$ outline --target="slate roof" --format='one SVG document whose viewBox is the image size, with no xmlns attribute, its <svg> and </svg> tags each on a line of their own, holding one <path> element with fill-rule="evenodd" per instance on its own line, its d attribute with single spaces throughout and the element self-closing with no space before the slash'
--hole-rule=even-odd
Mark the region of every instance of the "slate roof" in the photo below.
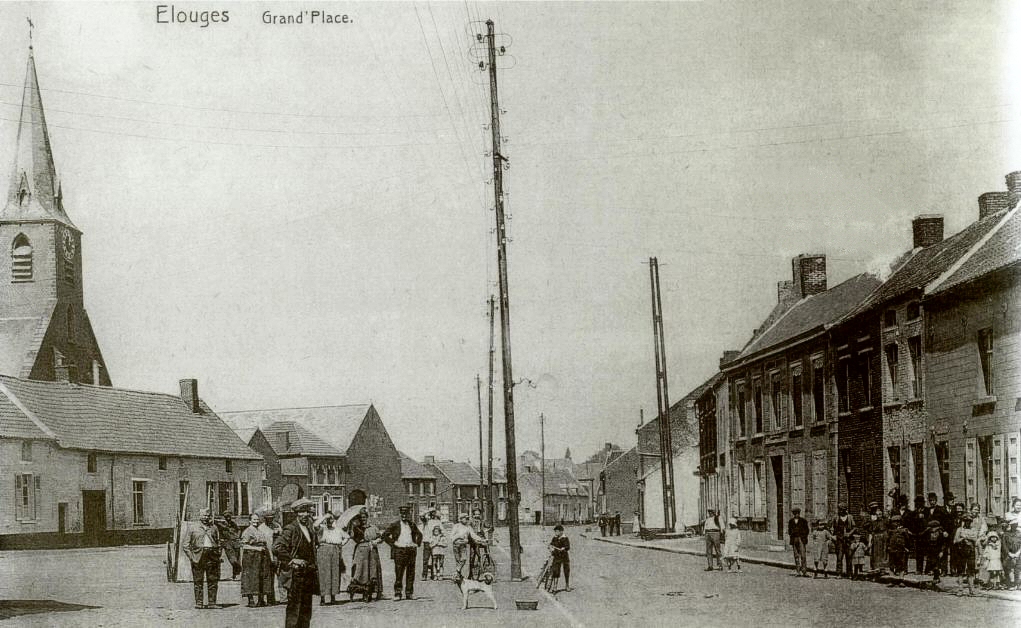
<svg viewBox="0 0 1021 628">
<path fill-rule="evenodd" d="M 45 432 L 4 394 L 0 394 L 0 437 L 47 440 L 55 440 L 54 436 Z"/>
<path fill-rule="evenodd" d="M 589 480 L 598 479 L 600 469 L 601 470 L 603 465 L 600 463 L 587 463 L 576 463 L 574 466 L 574 475 L 579 480 Z"/>
<path fill-rule="evenodd" d="M 342 457 L 344 454 L 302 425 L 291 421 L 277 421 L 264 428 L 260 428 L 275 453 L 279 456 L 295 455 L 312 456 Z"/>
<path fill-rule="evenodd" d="M 1003 219 L 1004 213 L 998 212 L 971 223 L 968 227 L 936 244 L 923 248 L 913 250 L 903 263 L 897 267 L 885 282 L 845 317 L 849 318 L 878 305 L 904 295 L 913 290 L 923 290 L 928 283 L 941 275 L 970 250 Z"/>
<path fill-rule="evenodd" d="M 760 352 L 789 341 L 810 332 L 823 329 L 826 325 L 834 323 L 852 311 L 880 286 L 880 280 L 871 274 L 863 273 L 849 279 L 821 293 L 804 297 L 747 346 L 731 364 L 750 357 Z"/>
<path fill-rule="evenodd" d="M 27 380 L 0 375 L 0 420 L 16 429 L 24 429 L 28 425 L 9 409 L 11 405 L 17 406 L 22 416 L 45 426 L 63 448 L 179 456 L 262 460 L 262 456 L 248 447 L 205 403 L 200 403 L 202 414 L 192 413 L 186 403 L 176 395 L 137 391 L 101 386 Z"/>
<path fill-rule="evenodd" d="M 929 288 L 931 293 L 942 292 L 1017 262 L 1021 259 L 1021 215 L 1016 207 L 1005 215 L 999 213 L 1001 220 L 995 229 L 988 233 L 986 240 L 979 243 L 970 256 L 956 269 L 950 268 L 950 275 Z"/>
<path fill-rule="evenodd" d="M 239 411 L 221 412 L 220 416 L 236 431 L 256 427 L 263 429 L 279 421 L 292 422 L 300 425 L 345 455 L 359 429 L 370 411 L 375 411 L 370 404 L 352 404 L 348 405 Z"/>
<path fill-rule="evenodd" d="M 436 478 L 436 474 L 425 466 L 403 453 L 400 453 L 401 469 L 402 478 L 416 478 L 432 479 Z"/>
<path fill-rule="evenodd" d="M 48 327 L 52 313 L 52 307 L 47 309 L 45 315 L 33 316 L 0 318 L 0 373 L 17 377 L 27 377 L 32 369 L 43 335 Z"/>
<path fill-rule="evenodd" d="M 493 471 L 493 482 L 496 484 L 505 483 L 507 482 L 506 477 L 502 471 L 494 466 Z M 477 468 L 473 467 L 472 466 L 472 470 L 477 474 L 479 473 Z M 488 479 L 488 470 L 486 473 L 487 477 L 485 478 Z"/>
<path fill-rule="evenodd" d="M 545 495 L 569 495 L 588 496 L 588 490 L 569 473 L 563 471 L 547 469 L 545 476 Z M 527 472 L 519 475 L 519 485 L 524 488 L 526 487 L 538 493 L 542 490 L 542 472 Z"/>
<path fill-rule="evenodd" d="M 427 466 L 446 477 L 452 484 L 459 485 L 478 485 L 480 481 L 480 477 L 477 471 L 468 463 L 438 460 Z"/>
</svg>

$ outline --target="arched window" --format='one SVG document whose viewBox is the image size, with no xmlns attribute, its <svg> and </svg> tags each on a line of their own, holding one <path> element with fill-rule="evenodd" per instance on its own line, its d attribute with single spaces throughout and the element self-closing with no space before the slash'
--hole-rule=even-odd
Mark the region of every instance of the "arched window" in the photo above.
<svg viewBox="0 0 1021 628">
<path fill-rule="evenodd" d="M 33 280 L 33 250 L 29 240 L 24 234 L 18 234 L 15 238 L 13 242 L 11 254 L 12 262 L 12 281 L 17 282 L 24 282 Z"/>
</svg>

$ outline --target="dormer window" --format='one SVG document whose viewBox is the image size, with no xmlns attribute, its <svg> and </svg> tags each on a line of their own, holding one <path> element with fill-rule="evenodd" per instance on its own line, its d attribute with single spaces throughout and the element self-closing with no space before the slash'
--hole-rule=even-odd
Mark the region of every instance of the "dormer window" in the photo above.
<svg viewBox="0 0 1021 628">
<path fill-rule="evenodd" d="M 11 253 L 12 269 L 12 282 L 25 282 L 32 281 L 33 277 L 33 250 L 29 240 L 24 234 L 19 234 L 14 240 Z"/>
<path fill-rule="evenodd" d="M 29 193 L 26 188 L 22 188 L 19 192 L 18 197 L 19 205 L 24 207 L 27 203 L 29 198 Z"/>
<path fill-rule="evenodd" d="M 913 320 L 917 319 L 921 316 L 920 305 L 918 301 L 913 301 L 907 304 L 906 311 L 906 320 Z"/>
</svg>

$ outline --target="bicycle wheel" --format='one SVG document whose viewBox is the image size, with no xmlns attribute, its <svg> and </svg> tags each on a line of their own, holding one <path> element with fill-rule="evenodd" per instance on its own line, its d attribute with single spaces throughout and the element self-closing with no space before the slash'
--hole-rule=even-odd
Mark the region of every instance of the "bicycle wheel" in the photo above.
<svg viewBox="0 0 1021 628">
<path fill-rule="evenodd" d="M 549 579 L 550 574 L 551 570 L 551 564 L 549 559 L 544 564 L 540 571 L 540 575 L 537 579 L 536 589 L 538 589 L 545 584 L 546 584 Z"/>
</svg>

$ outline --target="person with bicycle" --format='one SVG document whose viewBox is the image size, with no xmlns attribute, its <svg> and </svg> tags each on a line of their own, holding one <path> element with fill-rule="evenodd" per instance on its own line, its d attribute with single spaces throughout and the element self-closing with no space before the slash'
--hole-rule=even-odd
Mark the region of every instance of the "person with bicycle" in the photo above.
<svg viewBox="0 0 1021 628">
<path fill-rule="evenodd" d="M 473 546 L 484 546 L 488 544 L 485 538 L 476 533 L 469 524 L 469 513 L 461 513 L 459 517 L 459 522 L 455 523 L 451 531 L 450 540 L 456 567 L 456 571 L 458 579 L 471 578 L 471 573 L 466 574 L 464 568 L 471 557 L 471 553 L 474 551 Z"/>
<path fill-rule="evenodd" d="M 561 567 L 563 570 L 565 581 L 565 590 L 569 592 L 573 590 L 570 586 L 570 542 L 568 538 L 564 533 L 564 527 L 559 524 L 554 527 L 554 536 L 550 542 L 549 547 L 552 559 L 552 578 L 556 581 L 560 578 Z"/>
</svg>

